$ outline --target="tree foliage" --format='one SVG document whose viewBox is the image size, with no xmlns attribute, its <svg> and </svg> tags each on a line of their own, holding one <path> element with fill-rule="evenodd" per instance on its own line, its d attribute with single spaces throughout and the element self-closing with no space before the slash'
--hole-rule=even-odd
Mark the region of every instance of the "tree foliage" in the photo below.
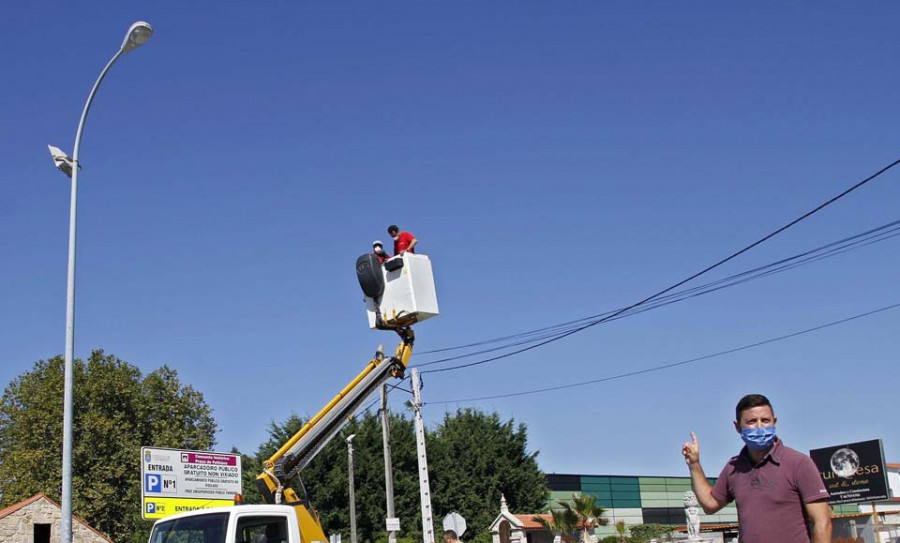
<svg viewBox="0 0 900 543">
<path fill-rule="evenodd" d="M 554 535 L 567 536 L 574 540 L 573 536 L 576 531 L 578 522 L 578 517 L 571 508 L 563 508 L 559 509 L 551 509 L 549 519 L 537 515 L 531 518 L 540 524 L 547 530 L 553 533 Z"/>
<path fill-rule="evenodd" d="M 602 517 L 606 510 L 601 506 L 596 503 L 597 499 L 596 496 L 585 494 L 583 495 L 573 495 L 571 501 L 559 501 L 558 503 L 566 509 L 571 511 L 577 519 L 581 534 L 581 541 L 584 543 L 590 543 L 590 537 L 593 532 L 594 528 L 608 524 L 608 519 Z"/>
<path fill-rule="evenodd" d="M 668 540 L 674 532 L 674 527 L 657 524 L 642 524 L 629 527 L 630 535 L 630 541 L 634 543 L 646 543 L 652 540 Z"/>
<path fill-rule="evenodd" d="M 560 535 L 571 536 L 578 532 L 582 543 L 590 543 L 594 528 L 608 524 L 608 519 L 602 517 L 607 510 L 599 505 L 595 496 L 591 495 L 586 495 L 573 494 L 570 500 L 556 500 L 559 507 L 550 511 L 550 520 L 537 516 L 532 518 L 550 531 Z"/>
<path fill-rule="evenodd" d="M 146 541 L 151 524 L 141 519 L 140 488 L 140 447 L 147 446 L 208 450 L 212 448 L 217 427 L 210 409 L 200 392 L 180 382 L 175 371 L 164 366 L 144 376 L 138 368 L 98 349 L 84 362 L 76 359 L 73 365 L 73 512 L 118 543 Z M 31 370 L 19 376 L 6 387 L 0 406 L 0 508 L 42 492 L 59 502 L 61 490 L 63 383 L 64 360 L 58 356 L 45 361 L 38 361 Z"/>
<path fill-rule="evenodd" d="M 510 507 L 525 511 L 537 511 L 545 506 L 548 494 L 545 480 L 537 465 L 535 453 L 528 453 L 526 426 L 500 420 L 499 415 L 470 410 L 445 415 L 443 423 L 426 436 L 435 531 L 441 533 L 441 520 L 445 514 L 455 511 L 462 515 L 470 528 L 464 540 L 475 543 L 489 541 L 488 526 L 499 510 L 501 494 L 505 494 Z M 353 433 L 358 539 L 371 542 L 385 540 L 385 492 L 383 446 L 380 413 L 369 412 L 349 422 L 337 437 L 328 444 L 301 474 L 310 499 L 318 511 L 325 533 L 341 532 L 344 539 L 349 539 L 349 499 L 346 437 Z M 400 541 L 422 541 L 417 457 L 413 420 L 404 414 L 392 414 L 390 423 L 395 511 L 401 522 Z M 259 495 L 251 488 L 263 462 L 298 430 L 304 421 L 292 414 L 283 424 L 271 424 L 268 440 L 261 445 L 255 455 L 244 457 L 244 492 L 247 503 L 258 503 Z"/>
<path fill-rule="evenodd" d="M 453 511 L 460 513 L 471 528 L 465 539 L 471 543 L 490 542 L 489 526 L 498 513 L 501 495 L 505 496 L 510 509 L 514 511 L 537 511 L 545 508 L 549 494 L 544 476 L 537 465 L 537 452 L 529 452 L 527 445 L 527 430 L 524 424 L 515 424 L 513 420 L 502 421 L 497 413 L 486 413 L 473 409 L 461 409 L 453 413 L 448 413 L 427 442 L 434 511 L 437 519 Z"/>
</svg>

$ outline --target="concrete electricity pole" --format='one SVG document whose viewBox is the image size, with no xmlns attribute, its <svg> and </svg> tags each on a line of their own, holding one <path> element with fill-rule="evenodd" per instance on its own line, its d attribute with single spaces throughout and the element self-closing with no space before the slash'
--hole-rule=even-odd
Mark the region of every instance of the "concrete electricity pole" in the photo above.
<svg viewBox="0 0 900 543">
<path fill-rule="evenodd" d="M 384 455 L 385 473 L 386 501 L 386 511 L 388 531 L 388 539 L 389 543 L 397 543 L 396 531 L 391 529 L 395 519 L 394 496 L 392 470 L 392 456 L 390 442 L 390 419 L 387 400 L 387 385 L 383 385 L 381 391 L 381 412 Z"/>
<path fill-rule="evenodd" d="M 418 458 L 423 534 L 423 543 L 435 543 L 432 512 L 425 439 L 424 424 L 422 414 L 422 404 L 420 396 L 420 378 L 417 368 L 412 368 L 411 377 L 414 395 L 413 406 L 415 413 L 415 424 Z"/>
</svg>

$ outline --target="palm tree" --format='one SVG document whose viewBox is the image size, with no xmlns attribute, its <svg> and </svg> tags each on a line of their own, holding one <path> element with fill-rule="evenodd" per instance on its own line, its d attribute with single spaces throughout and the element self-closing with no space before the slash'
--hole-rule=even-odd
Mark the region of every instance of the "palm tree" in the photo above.
<svg viewBox="0 0 900 543">
<path fill-rule="evenodd" d="M 621 520 L 616 522 L 615 526 L 616 530 L 620 543 L 626 543 L 627 539 L 626 538 L 626 527 L 625 520 Z"/>
<path fill-rule="evenodd" d="M 535 516 L 531 518 L 540 524 L 546 529 L 557 535 L 572 535 L 580 529 L 582 534 L 582 543 L 591 543 L 591 535 L 594 528 L 600 526 L 608 525 L 608 519 L 602 517 L 606 510 L 596 503 L 597 497 L 590 495 L 581 495 L 573 494 L 571 500 L 556 500 L 561 509 L 550 509 L 551 518 L 549 520 L 543 517 Z"/>
<path fill-rule="evenodd" d="M 591 543 L 591 535 L 595 527 L 607 525 L 609 520 L 601 516 L 607 511 L 601 506 L 596 503 L 597 497 L 590 495 L 583 495 L 579 496 L 573 494 L 571 502 L 559 502 L 567 511 L 571 511 L 577 519 L 582 532 L 582 543 Z"/>
<path fill-rule="evenodd" d="M 546 529 L 557 536 L 561 537 L 573 534 L 577 527 L 578 521 L 578 517 L 571 509 L 566 507 L 565 502 L 560 501 L 556 502 L 564 507 L 561 509 L 550 509 L 550 519 L 543 517 L 535 516 L 531 518 L 540 524 Z"/>
</svg>

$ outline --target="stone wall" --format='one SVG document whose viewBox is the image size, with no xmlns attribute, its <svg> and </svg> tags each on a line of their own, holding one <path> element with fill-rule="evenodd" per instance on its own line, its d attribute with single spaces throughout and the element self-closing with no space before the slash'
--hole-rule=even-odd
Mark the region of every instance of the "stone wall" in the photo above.
<svg viewBox="0 0 900 543">
<path fill-rule="evenodd" d="M 50 543 L 61 543 L 61 508 L 46 498 L 41 498 L 0 519 L 0 542 L 7 543 L 34 543 L 34 524 L 50 524 Z M 90 529 L 76 518 L 73 518 L 73 543 L 111 543 L 110 540 Z"/>
</svg>

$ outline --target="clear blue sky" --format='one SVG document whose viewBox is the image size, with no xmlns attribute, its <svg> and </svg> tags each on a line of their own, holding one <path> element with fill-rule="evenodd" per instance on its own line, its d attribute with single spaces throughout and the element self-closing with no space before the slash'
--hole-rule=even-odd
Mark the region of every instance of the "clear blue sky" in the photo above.
<svg viewBox="0 0 900 543">
<path fill-rule="evenodd" d="M 79 201 L 76 357 L 101 347 L 148 372 L 166 363 L 205 395 L 220 426 L 217 448 L 252 452 L 265 437 L 269 421 L 314 413 L 360 370 L 379 343 L 396 344 L 391 333 L 368 331 L 353 263 L 392 222 L 412 231 L 433 260 L 442 316 L 419 326 L 417 349 L 428 350 L 509 334 L 621 307 L 651 294 L 768 233 L 900 156 L 897 3 L 738 4 L 717 2 L 287 2 L 21 3 L 7 6 L 0 24 L 4 97 L 0 127 L 4 171 L 0 196 L 0 382 L 4 383 L 63 350 L 69 184 L 51 165 L 48 142 L 71 152 L 78 117 L 92 83 L 134 19 L 147 19 L 157 29 L 150 43 L 119 60 L 99 91 L 83 138 Z M 471 369 L 426 375 L 423 393 L 431 425 L 458 406 L 474 405 L 526 423 L 542 468 L 549 472 L 687 475 L 679 449 L 691 429 L 698 433 L 707 470 L 714 473 L 742 445 L 730 425 L 737 398 L 751 391 L 771 396 L 785 443 L 803 449 L 881 437 L 889 460 L 900 460 L 900 437 L 896 428 L 899 309 L 812 334 L 674 369 L 553 393 L 469 403 L 437 403 L 592 379 L 687 359 L 808 328 L 900 301 L 896 238 L 758 281 L 601 326 L 543 348 Z M 723 277 L 898 219 L 900 167 L 709 276 Z"/>
</svg>

